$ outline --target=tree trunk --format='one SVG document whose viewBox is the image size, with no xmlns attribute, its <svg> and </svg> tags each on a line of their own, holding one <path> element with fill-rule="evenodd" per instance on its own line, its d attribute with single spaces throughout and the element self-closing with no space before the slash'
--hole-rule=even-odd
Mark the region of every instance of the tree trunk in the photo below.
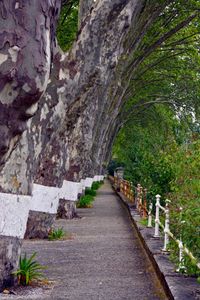
<svg viewBox="0 0 200 300">
<path fill-rule="evenodd" d="M 69 52 L 65 54 L 56 46 L 55 35 L 55 27 L 61 4 L 59 0 L 40 0 L 26 1 L 1 0 L 0 5 L 0 160 L 1 164 L 0 183 L 0 192 L 21 195 L 31 195 L 34 182 L 43 186 L 61 187 L 64 180 L 79 181 L 83 178 L 92 177 L 102 171 L 105 163 L 109 157 L 113 140 L 118 130 L 118 113 L 125 100 L 125 92 L 127 88 L 127 78 L 134 72 L 134 68 L 128 74 L 130 59 L 138 48 L 142 39 L 146 32 L 168 1 L 158 4 L 148 2 L 144 0 L 114 0 L 80 1 L 79 24 L 79 32 L 76 41 Z M 45 215 L 45 221 L 53 219 Z M 2 229 L 1 238 L 5 235 Z M 9 234 L 12 238 L 12 229 Z M 21 231 L 18 237 L 22 236 Z M 16 210 L 16 214 L 21 212 Z"/>
<path fill-rule="evenodd" d="M 2 191 L 26 194 L 31 193 L 32 182 L 59 187 L 64 179 L 79 181 L 82 177 L 93 175 L 93 166 L 95 153 L 98 143 L 104 133 L 116 118 L 123 102 L 126 88 L 126 82 L 122 76 L 126 73 L 129 63 L 128 59 L 139 46 L 141 40 L 145 33 L 162 9 L 162 5 L 146 5 L 146 1 L 133 0 L 97 1 L 80 1 L 80 28 L 78 38 L 69 53 L 63 54 L 59 49 L 55 50 L 55 25 L 57 16 L 59 12 L 60 1 L 42 1 L 25 4 L 21 2 L 13 6 L 11 1 L 1 1 L 2 11 L 2 32 L 8 32 L 4 39 L 2 55 L 4 60 L 0 67 L 1 75 L 1 86 L 2 124 L 0 133 L 2 145 L 0 154 L 2 163 L 8 162 L 2 168 L 0 183 Z M 14 45 L 13 36 L 9 34 L 8 28 L 15 19 L 13 14 L 16 10 L 19 23 L 18 35 L 25 32 L 22 39 Z M 32 116 L 37 109 L 36 115 L 28 122 L 28 128 L 9 159 L 10 153 L 26 126 L 26 120 Z M 13 92 L 12 101 L 6 93 L 8 82 Z M 14 68 L 16 73 L 12 80 L 8 80 L 9 70 Z M 12 47 L 19 48 L 12 59 L 10 52 Z M 34 26 L 27 27 L 25 20 L 29 17 Z M 50 66 L 53 56 L 53 68 L 49 78 Z M 23 48 L 23 42 L 28 44 Z M 40 98 L 45 89 L 45 94 Z M 101 162 L 96 161 L 97 165 Z"/>
</svg>

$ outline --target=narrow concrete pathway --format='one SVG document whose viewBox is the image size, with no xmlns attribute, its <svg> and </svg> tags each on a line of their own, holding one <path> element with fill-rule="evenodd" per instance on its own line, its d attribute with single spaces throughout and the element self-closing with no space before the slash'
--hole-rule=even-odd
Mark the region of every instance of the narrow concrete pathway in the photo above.
<svg viewBox="0 0 200 300">
<path fill-rule="evenodd" d="M 24 251 L 31 253 L 35 250 L 38 254 L 38 260 L 43 264 L 49 267 L 46 272 L 48 279 L 55 281 L 55 285 L 52 289 L 41 292 L 39 289 L 29 296 L 18 298 L 15 297 L 7 299 L 58 299 L 62 300 L 66 299 L 75 300 L 147 300 L 168 299 L 162 289 L 151 265 L 142 248 L 139 240 L 130 220 L 127 212 L 111 188 L 110 184 L 107 182 L 99 189 L 93 209 L 78 209 L 81 219 L 67 220 L 59 220 L 55 223 L 57 227 L 62 227 L 69 233 L 73 234 L 74 239 L 63 241 L 57 241 L 53 242 L 45 241 L 25 241 L 24 246 Z"/>
</svg>

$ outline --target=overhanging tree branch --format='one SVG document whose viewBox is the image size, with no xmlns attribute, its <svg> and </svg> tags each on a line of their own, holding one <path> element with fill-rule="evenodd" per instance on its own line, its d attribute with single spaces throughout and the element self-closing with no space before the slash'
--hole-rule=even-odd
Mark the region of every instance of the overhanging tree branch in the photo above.
<svg viewBox="0 0 200 300">
<path fill-rule="evenodd" d="M 122 126 L 129 121 L 133 114 L 136 110 L 136 109 L 141 108 L 145 108 L 142 110 L 143 111 L 147 109 L 151 106 L 157 104 L 169 104 L 174 106 L 175 104 L 175 102 L 171 100 L 161 100 L 157 99 L 159 100 L 150 101 L 137 104 L 132 107 L 128 114 L 126 113 L 122 115 L 120 115 L 120 119 L 123 120 L 120 124 L 120 127 L 124 127 Z M 139 114 L 141 111 L 138 111 L 136 114 Z"/>
<path fill-rule="evenodd" d="M 193 19 L 197 17 L 197 13 L 195 13 L 191 15 L 183 21 L 178 24 L 177 25 L 162 36 L 151 45 L 147 47 L 146 48 L 143 52 L 138 58 L 128 65 L 127 70 L 127 71 L 130 75 L 132 69 L 135 69 L 138 64 L 139 64 L 146 58 L 156 49 L 160 46 L 162 45 L 162 43 L 169 39 L 169 38 L 182 29 L 188 25 Z"/>
</svg>

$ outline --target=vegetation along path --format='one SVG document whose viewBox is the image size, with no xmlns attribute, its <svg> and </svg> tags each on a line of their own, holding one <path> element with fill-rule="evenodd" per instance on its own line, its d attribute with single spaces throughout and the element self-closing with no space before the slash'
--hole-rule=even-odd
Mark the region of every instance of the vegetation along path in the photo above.
<svg viewBox="0 0 200 300">
<path fill-rule="evenodd" d="M 83 218 L 71 220 L 56 220 L 56 226 L 62 227 L 68 232 L 73 234 L 73 238 L 65 241 L 25 241 L 23 250 L 30 254 L 36 250 L 39 262 L 47 266 L 46 274 L 48 278 L 54 282 L 53 287 L 46 290 L 42 289 L 37 289 L 31 294 L 29 298 L 28 294 L 20 299 L 62 299 L 85 300 L 93 300 L 102 299 L 109 300 L 113 299 L 117 300 L 128 299 L 134 300 L 157 299 L 168 299 L 165 295 L 153 269 L 141 246 L 138 238 L 125 209 L 111 188 L 110 184 L 107 181 L 99 190 L 93 208 L 87 209 L 78 209 L 78 213 Z M 9 298 L 17 299 L 17 296 L 7 296 Z"/>
</svg>

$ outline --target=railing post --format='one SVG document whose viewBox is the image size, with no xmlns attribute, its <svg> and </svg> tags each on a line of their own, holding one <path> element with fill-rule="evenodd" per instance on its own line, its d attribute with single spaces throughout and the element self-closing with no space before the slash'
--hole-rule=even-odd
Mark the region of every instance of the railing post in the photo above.
<svg viewBox="0 0 200 300">
<path fill-rule="evenodd" d="M 147 189 L 144 189 L 144 191 L 143 196 L 144 194 L 143 201 L 143 218 L 147 218 Z"/>
<path fill-rule="evenodd" d="M 119 178 L 117 177 L 115 177 L 115 186 L 117 191 L 119 192 L 120 190 L 120 185 Z"/>
<path fill-rule="evenodd" d="M 142 207 L 143 193 L 143 188 L 140 184 L 139 198 L 139 210 L 140 216 L 142 216 L 141 211 L 142 213 Z"/>
<path fill-rule="evenodd" d="M 129 200 L 130 202 L 130 182 L 128 180 L 127 187 L 127 197 Z"/>
<path fill-rule="evenodd" d="M 124 181 L 124 194 L 127 199 L 127 181 Z"/>
<path fill-rule="evenodd" d="M 166 198 L 165 213 L 165 220 L 164 235 L 164 246 L 162 250 L 162 251 L 167 252 L 168 252 L 167 245 L 168 247 L 169 241 L 169 204 L 171 201 L 167 199 Z"/>
<path fill-rule="evenodd" d="M 180 240 L 178 245 L 179 247 L 179 265 L 177 270 L 175 271 L 180 272 L 180 271 L 184 272 L 185 270 L 185 265 L 184 267 L 183 256 L 184 258 L 183 253 L 183 245 L 182 240 Z"/>
<path fill-rule="evenodd" d="M 130 182 L 130 198 L 131 202 L 135 202 L 133 200 L 133 191 L 132 182 Z"/>
<path fill-rule="evenodd" d="M 152 227 L 152 210 L 153 206 L 152 201 L 149 206 L 148 215 L 148 223 L 147 227 L 150 228 Z"/>
<path fill-rule="evenodd" d="M 115 188 L 119 187 L 118 186 L 118 181 L 116 176 L 115 178 Z"/>
<path fill-rule="evenodd" d="M 156 238 L 160 237 L 159 230 L 159 213 L 160 199 L 161 197 L 158 193 L 156 196 L 156 209 L 155 224 L 155 230 L 154 237 Z"/>
<path fill-rule="evenodd" d="M 180 223 L 181 227 L 180 232 L 180 240 L 178 244 L 179 248 L 179 266 L 177 270 L 175 271 L 179 272 L 182 271 L 180 272 L 185 272 L 185 268 L 183 258 L 184 258 L 183 251 L 182 235 L 182 224 L 185 223 L 182 219 L 182 210 L 183 210 L 181 206 L 180 209 Z"/>
<path fill-rule="evenodd" d="M 119 185 L 119 192 L 123 193 L 123 183 L 121 179 L 118 179 Z"/>
<path fill-rule="evenodd" d="M 140 197 L 140 186 L 141 188 L 140 184 L 137 184 L 136 193 L 136 209 L 139 209 L 139 203 L 140 199 L 139 201 Z"/>
<path fill-rule="evenodd" d="M 135 203 L 133 202 L 135 202 L 133 188 L 133 184 L 134 183 L 130 182 L 130 191 L 131 203 L 132 201 L 134 205 Z"/>
</svg>

